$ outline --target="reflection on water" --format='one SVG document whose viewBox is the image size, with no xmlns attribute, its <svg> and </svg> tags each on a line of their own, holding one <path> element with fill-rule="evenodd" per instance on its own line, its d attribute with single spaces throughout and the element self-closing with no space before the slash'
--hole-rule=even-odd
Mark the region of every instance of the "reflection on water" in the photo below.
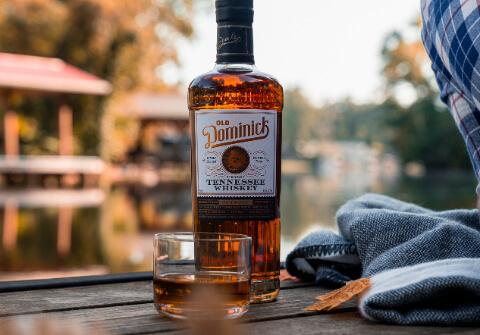
<svg viewBox="0 0 480 335">
<path fill-rule="evenodd" d="M 0 281 L 36 278 L 113 273 L 152 270 L 152 236 L 155 231 L 187 231 L 191 229 L 191 204 L 190 189 L 188 185 L 176 184 L 154 188 L 134 187 L 113 187 L 107 190 L 69 190 L 64 193 L 57 190 L 27 191 L 0 191 L 0 234 L 2 246 L 0 250 Z M 334 216 L 337 209 L 346 201 L 368 192 L 382 193 L 438 210 L 457 208 L 474 208 L 476 203 L 475 187 L 476 181 L 472 173 L 451 172 L 431 173 L 422 178 L 410 178 L 395 176 L 384 178 L 367 173 L 351 172 L 325 177 L 308 174 L 282 176 L 282 260 L 303 236 L 314 229 L 325 229 L 336 230 Z"/>
<path fill-rule="evenodd" d="M 399 175 L 386 178 L 366 173 L 352 172 L 325 178 L 313 175 L 283 176 L 282 187 L 282 259 L 286 256 L 303 237 L 313 230 L 326 229 L 337 231 L 335 220 L 335 214 L 339 207 L 348 200 L 356 198 L 368 192 L 382 194 L 413 203 L 435 210 L 443 210 L 459 208 L 476 208 L 475 188 L 477 183 L 475 176 L 469 171 L 430 172 L 423 178 L 413 178 Z"/>
</svg>

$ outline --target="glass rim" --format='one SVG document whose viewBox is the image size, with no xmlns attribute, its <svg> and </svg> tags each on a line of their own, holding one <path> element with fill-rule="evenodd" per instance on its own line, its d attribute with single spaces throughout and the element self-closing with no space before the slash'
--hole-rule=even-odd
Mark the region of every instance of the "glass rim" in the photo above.
<svg viewBox="0 0 480 335">
<path fill-rule="evenodd" d="M 253 239 L 250 236 L 236 233 L 208 232 L 166 232 L 164 233 L 158 233 L 154 234 L 154 239 L 159 240 L 165 240 L 186 242 L 203 241 L 216 241 L 220 240 L 223 242 L 229 242 L 250 241 Z M 202 237 L 198 238 L 194 235 L 224 236 L 230 238 L 223 239 Z"/>
</svg>

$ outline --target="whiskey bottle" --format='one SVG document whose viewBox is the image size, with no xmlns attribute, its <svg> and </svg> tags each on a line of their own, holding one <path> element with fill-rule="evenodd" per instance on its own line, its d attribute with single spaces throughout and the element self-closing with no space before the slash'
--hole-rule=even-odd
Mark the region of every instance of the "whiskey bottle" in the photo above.
<svg viewBox="0 0 480 335">
<path fill-rule="evenodd" d="M 227 232 L 244 234 L 252 237 L 252 287 L 249 301 L 254 303 L 272 301 L 277 298 L 279 290 L 280 242 L 280 210 L 281 148 L 283 88 L 273 76 L 260 72 L 255 65 L 253 51 L 253 0 L 216 0 L 217 42 L 217 53 L 215 66 L 211 71 L 199 76 L 192 81 L 188 90 L 188 101 L 190 117 L 192 192 L 194 228 L 195 232 Z"/>
</svg>

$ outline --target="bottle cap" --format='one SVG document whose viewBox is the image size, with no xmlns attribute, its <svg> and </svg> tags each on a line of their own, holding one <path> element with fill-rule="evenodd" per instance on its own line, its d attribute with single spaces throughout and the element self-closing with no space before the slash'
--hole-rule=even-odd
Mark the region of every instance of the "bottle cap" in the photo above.
<svg viewBox="0 0 480 335">
<path fill-rule="evenodd" d="M 215 0 L 216 12 L 216 23 L 228 23 L 245 24 L 249 24 L 253 23 L 254 10 L 253 9 L 253 0 Z"/>
</svg>

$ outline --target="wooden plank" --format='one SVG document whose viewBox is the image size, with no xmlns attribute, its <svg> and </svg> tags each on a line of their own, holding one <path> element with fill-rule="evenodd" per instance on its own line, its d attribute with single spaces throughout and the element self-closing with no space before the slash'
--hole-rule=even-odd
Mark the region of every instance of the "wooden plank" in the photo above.
<svg viewBox="0 0 480 335">
<path fill-rule="evenodd" d="M 281 284 L 281 289 L 286 289 L 302 287 L 307 287 L 316 286 L 318 285 L 313 282 L 299 282 L 288 280 L 286 281 L 282 281 Z"/>
<path fill-rule="evenodd" d="M 0 317 L 0 324 L 4 324 L 8 321 L 14 321 L 21 324 L 29 321 L 33 317 L 48 317 L 58 321 L 60 325 L 79 324 L 83 326 L 87 326 L 100 322 L 102 327 L 107 331 L 113 334 L 119 334 L 123 335 L 161 332 L 173 330 L 189 328 L 190 324 L 183 322 L 170 319 L 159 315 L 155 310 L 152 303 L 133 305 L 122 304 L 118 306 L 102 307 L 104 308 L 72 309 L 31 315 L 20 314 L 8 317 Z M 268 303 L 270 304 L 256 305 L 242 318 L 235 322 L 247 322 L 254 327 L 263 321 L 268 320 L 290 319 L 300 317 L 296 309 L 289 308 L 280 313 L 279 303 Z M 208 328 L 213 331 L 215 325 L 211 324 Z M 311 312 L 300 312 L 300 314 L 311 314 Z"/>
<path fill-rule="evenodd" d="M 44 312 L 65 311 L 73 308 L 77 309 L 100 308 L 125 304 L 132 304 L 153 303 L 153 286 L 151 281 L 140 281 L 114 284 L 56 289 L 6 293 L 0 294 L 0 317 L 22 314 L 33 314 Z M 284 289 L 280 291 L 279 299 L 273 303 L 252 305 L 250 309 L 265 311 L 265 316 L 279 315 L 297 313 L 312 313 L 300 310 L 316 302 L 315 297 L 331 290 L 316 286 L 309 286 L 292 289 Z M 355 303 L 350 302 L 345 305 L 350 309 L 355 307 Z"/>
<path fill-rule="evenodd" d="M 114 334 L 130 334 L 156 332 L 178 329 L 189 327 L 184 323 L 174 322 L 168 318 L 158 315 L 153 306 L 153 290 L 151 280 L 145 282 L 105 285 L 49 290 L 8 293 L 0 295 L 0 324 L 9 321 L 25 322 L 33 316 L 46 315 L 59 320 L 63 323 L 81 323 L 86 325 L 102 320 L 102 326 L 108 331 Z M 240 320 L 244 322 L 255 322 L 312 315 L 313 312 L 305 312 L 300 310 L 315 301 L 314 297 L 330 290 L 315 286 L 313 287 L 300 287 L 281 290 L 279 298 L 276 302 L 264 304 L 256 304 L 251 306 L 249 312 Z M 355 309 L 355 303 L 351 302 L 339 310 L 350 310 Z"/>
<path fill-rule="evenodd" d="M 131 305 L 125 304 L 114 306 L 101 308 L 77 309 L 72 309 L 59 312 L 51 312 L 47 313 L 26 315 L 20 314 L 15 316 L 5 317 L 0 317 L 0 325 L 10 322 L 15 322 L 19 324 L 24 324 L 34 320 L 46 317 L 54 321 L 59 326 L 74 324 L 84 327 L 88 327 L 95 324 L 100 324 L 103 329 L 109 334 L 132 334 L 156 332 L 163 332 L 167 331 L 187 328 L 189 326 L 183 322 L 179 322 L 159 315 L 154 308 L 153 301 L 147 304 Z"/>
<path fill-rule="evenodd" d="M 33 291 L 15 292 L 0 294 L 0 316 L 36 314 L 43 312 L 47 312 L 64 311 L 74 309 L 86 309 L 133 304 L 149 303 L 153 301 L 153 290 L 151 281 L 136 282 L 106 285 L 100 285 L 70 288 Z"/>
<path fill-rule="evenodd" d="M 461 333 L 467 335 L 479 334 L 479 327 L 445 327 L 423 326 L 400 326 L 374 323 L 362 318 L 358 312 L 327 313 L 304 315 L 288 315 L 274 319 L 265 319 L 265 310 L 276 303 L 258 305 L 257 310 L 252 309 L 244 317 L 237 320 L 221 322 L 188 322 L 173 320 L 157 315 L 151 304 L 129 305 L 81 310 L 73 310 L 44 314 L 40 317 L 47 317 L 55 321 L 58 326 L 75 325 L 87 327 L 98 324 L 109 334 L 127 335 L 132 334 L 206 334 L 210 335 L 225 334 L 228 328 L 228 335 L 253 334 L 303 334 L 387 334 L 404 335 L 417 334 L 450 334 Z M 32 315 L 20 315 L 13 317 L 0 317 L 0 325 L 12 321 L 18 324 L 24 324 L 32 321 Z M 207 333 L 201 332 L 208 329 Z"/>
<path fill-rule="evenodd" d="M 330 334 L 334 335 L 343 334 L 353 334 L 412 335 L 410 334 L 423 335 L 452 334 L 461 333 L 465 335 L 480 334 L 480 328 L 470 327 L 446 327 L 424 326 L 401 326 L 375 323 L 365 319 L 357 312 L 346 312 L 344 313 L 325 314 L 305 317 L 292 318 L 270 321 L 233 325 L 228 328 L 228 335 L 235 335 L 245 334 L 254 335 L 277 334 L 298 334 L 305 335 Z M 217 333 L 209 331 L 205 332 L 198 328 L 196 329 L 179 330 L 168 333 L 177 335 L 196 334 L 208 334 L 212 335 Z M 210 326 L 215 330 L 215 325 Z"/>
<path fill-rule="evenodd" d="M 252 305 L 244 317 L 231 323 L 215 322 L 211 323 L 193 324 L 196 329 L 191 329 L 192 323 L 180 322 L 158 315 L 153 306 L 151 280 L 142 282 L 104 285 L 0 294 L 0 325 L 12 320 L 22 325 L 33 317 L 48 317 L 54 319 L 60 325 L 77 324 L 81 326 L 88 326 L 99 322 L 107 333 L 123 335 L 132 334 L 160 334 L 164 333 L 185 334 L 207 329 L 209 335 L 222 334 L 229 328 L 228 335 L 245 334 L 323 334 L 344 334 L 348 333 L 361 334 L 379 333 L 384 334 L 449 334 L 461 332 L 468 334 L 478 333 L 479 328 L 465 327 L 407 327 L 378 324 L 367 321 L 356 312 L 352 312 L 355 308 L 355 302 L 349 302 L 343 307 L 332 312 L 306 312 L 301 309 L 316 301 L 314 297 L 331 290 L 316 286 L 291 287 L 281 290 L 278 301 L 272 303 Z"/>
<path fill-rule="evenodd" d="M 124 283 L 69 288 L 19 292 L 15 292 L 0 294 L 0 316 L 8 315 L 38 313 L 47 311 L 66 310 L 70 308 L 76 308 L 76 309 L 117 305 L 124 303 L 133 304 L 139 304 L 149 302 L 153 302 L 153 287 L 151 281 L 141 281 Z M 299 287 L 295 289 L 282 289 L 278 301 L 270 304 L 256 304 L 252 305 L 251 309 L 257 309 L 275 305 L 275 310 L 288 309 L 293 306 L 297 307 L 297 312 L 308 303 L 317 301 L 314 298 L 318 295 L 328 292 L 330 290 L 317 286 L 309 287 Z M 350 309 L 355 305 L 349 304 Z"/>
</svg>

